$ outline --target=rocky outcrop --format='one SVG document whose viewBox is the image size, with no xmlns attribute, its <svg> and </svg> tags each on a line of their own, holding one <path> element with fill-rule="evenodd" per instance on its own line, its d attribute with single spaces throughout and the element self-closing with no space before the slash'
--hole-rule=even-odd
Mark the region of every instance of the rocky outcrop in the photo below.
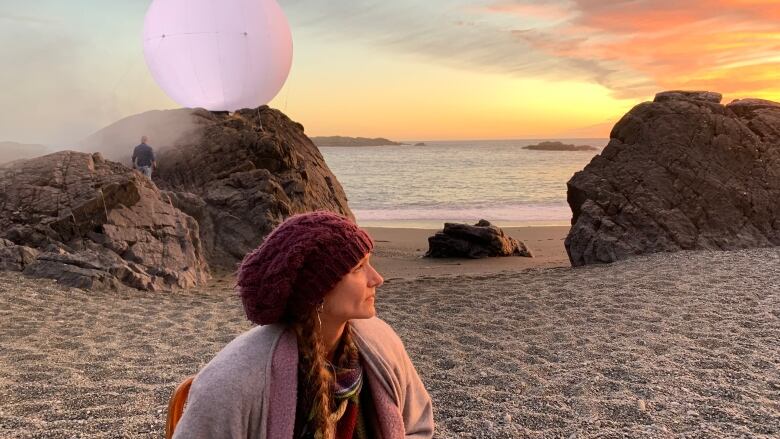
<svg viewBox="0 0 780 439">
<path fill-rule="evenodd" d="M 392 141 L 385 138 L 372 138 L 356 137 L 334 136 L 321 136 L 317 137 L 312 137 L 311 141 L 319 147 L 341 147 L 348 146 L 352 147 L 369 146 L 393 146 L 402 145 L 402 143 Z"/>
<path fill-rule="evenodd" d="M 452 223 L 445 223 L 443 230 L 428 238 L 429 244 L 429 249 L 425 257 L 442 258 L 456 257 L 467 258 L 478 258 L 502 256 L 520 256 L 533 257 L 523 243 L 507 235 L 498 227 L 485 220 L 480 220 L 476 225 Z"/>
<path fill-rule="evenodd" d="M 101 155 L 64 151 L 21 162 L 12 167 L 0 170 L 0 250 L 0 269 L 23 271 L 30 276 L 53 278 L 68 285 L 84 288 L 112 288 L 124 285 L 146 290 L 162 290 L 191 287 L 205 282 L 209 276 L 208 266 L 200 243 L 198 222 L 174 207 L 168 196 L 160 192 L 154 184 L 140 174 L 117 163 L 104 160 Z"/>
<path fill-rule="evenodd" d="M 122 164 L 104 160 L 102 155 L 67 151 L 16 163 L 0 169 L 0 239 L 0 269 L 20 270 L 32 276 L 55 278 L 69 285 L 87 288 L 111 288 L 125 285 L 148 290 L 184 288 L 205 282 L 212 267 L 234 270 L 237 263 L 281 221 L 291 214 L 323 209 L 334 211 L 353 218 L 342 187 L 328 168 L 318 149 L 304 134 L 303 127 L 276 110 L 264 106 L 256 109 L 214 113 L 198 108 L 145 113 L 116 123 L 86 140 L 90 146 L 119 158 L 133 149 L 137 135 L 148 134 L 153 126 L 163 144 L 152 142 L 156 150 L 158 166 L 152 182 Z M 164 138 L 162 127 L 170 129 Z"/>
<path fill-rule="evenodd" d="M 670 91 L 658 94 L 653 102 L 645 102 L 635 107 L 614 126 L 607 147 L 568 182 L 568 201 L 573 213 L 572 227 L 565 243 L 572 265 L 610 262 L 645 253 L 701 249 L 723 250 L 780 245 L 780 103 L 754 99 L 737 100 L 725 106 L 720 104 L 721 94 L 709 92 Z"/>
<path fill-rule="evenodd" d="M 211 266 L 232 270 L 246 253 L 256 247 L 277 224 L 291 214 L 323 209 L 329 210 L 352 217 L 343 189 L 326 164 L 318 149 L 305 134 L 302 126 L 292 121 L 279 111 L 264 106 L 256 109 L 245 109 L 232 113 L 214 113 L 199 109 L 192 112 L 198 127 L 190 136 L 190 140 L 159 152 L 157 173 L 153 177 L 156 184 L 166 191 L 175 206 L 195 218 L 200 226 L 201 241 Z"/>
<path fill-rule="evenodd" d="M 599 149 L 589 145 L 583 145 L 565 144 L 559 141 L 544 141 L 537 144 L 529 145 L 523 147 L 523 149 L 531 150 L 546 151 L 595 151 Z"/>
</svg>

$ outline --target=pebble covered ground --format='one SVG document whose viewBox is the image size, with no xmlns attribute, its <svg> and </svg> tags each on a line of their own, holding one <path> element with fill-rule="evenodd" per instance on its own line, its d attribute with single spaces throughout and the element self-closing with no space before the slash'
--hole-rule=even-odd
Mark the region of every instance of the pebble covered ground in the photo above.
<svg viewBox="0 0 780 439">
<path fill-rule="evenodd" d="M 724 252 L 684 252 L 641 257 L 609 265 L 578 268 L 537 269 L 486 276 L 421 277 L 413 281 L 389 281 L 378 291 L 378 313 L 398 331 L 433 398 L 438 438 L 467 438 L 780 437 L 780 248 Z M 226 279 L 206 289 L 164 294 L 132 291 L 93 292 L 64 288 L 50 281 L 28 279 L 16 273 L 0 273 L 0 438 L 163 438 L 167 401 L 176 383 L 199 369 L 234 336 L 250 327 Z"/>
</svg>

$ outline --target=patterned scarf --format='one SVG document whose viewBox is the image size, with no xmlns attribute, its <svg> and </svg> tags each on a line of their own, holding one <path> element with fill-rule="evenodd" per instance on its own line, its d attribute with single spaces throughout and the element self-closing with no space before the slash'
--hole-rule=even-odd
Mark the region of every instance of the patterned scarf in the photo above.
<svg viewBox="0 0 780 439">
<path fill-rule="evenodd" d="M 360 407 L 360 394 L 363 387 L 364 374 L 360 359 L 357 357 L 350 359 L 350 363 L 344 368 L 334 366 L 328 363 L 335 376 L 334 386 L 332 395 L 336 408 L 331 415 L 331 420 L 336 424 L 336 439 L 364 439 L 368 438 L 365 420 Z M 313 433 L 310 429 L 312 420 L 315 414 L 313 407 L 309 414 L 308 419 L 299 438 L 314 438 Z"/>
<path fill-rule="evenodd" d="M 365 438 L 365 427 L 363 418 L 359 407 L 360 397 L 360 393 L 363 387 L 363 370 L 358 358 L 353 358 L 349 367 L 345 368 L 333 367 L 335 374 L 334 393 L 333 395 L 337 409 L 332 414 L 334 422 L 336 422 L 336 439 L 348 439 Z"/>
</svg>

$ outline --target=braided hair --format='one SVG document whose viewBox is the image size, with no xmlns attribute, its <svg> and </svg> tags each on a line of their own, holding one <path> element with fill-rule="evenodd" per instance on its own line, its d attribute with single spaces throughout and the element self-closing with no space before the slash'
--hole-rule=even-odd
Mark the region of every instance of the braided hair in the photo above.
<svg viewBox="0 0 780 439">
<path fill-rule="evenodd" d="M 302 398 L 303 404 L 299 404 L 299 408 L 303 408 L 304 412 L 299 414 L 314 434 L 314 439 L 332 439 L 335 435 L 336 425 L 338 420 L 334 414 L 336 410 L 335 403 L 332 397 L 335 377 L 331 366 L 328 362 L 326 349 L 323 341 L 316 309 L 303 313 L 291 318 L 290 326 L 296 335 L 299 354 L 298 368 L 299 384 L 299 398 Z M 351 324 L 347 323 L 341 338 L 341 347 L 333 365 L 340 367 L 347 367 L 358 355 L 358 348 L 354 340 Z"/>
</svg>

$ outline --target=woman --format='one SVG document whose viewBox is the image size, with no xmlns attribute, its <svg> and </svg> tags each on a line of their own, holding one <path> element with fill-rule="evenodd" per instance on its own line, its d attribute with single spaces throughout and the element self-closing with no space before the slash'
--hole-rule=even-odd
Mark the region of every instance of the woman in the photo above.
<svg viewBox="0 0 780 439">
<path fill-rule="evenodd" d="M 193 384 L 184 414 L 175 432 L 175 438 L 315 438 L 430 438 L 434 434 L 431 400 L 397 335 L 386 323 L 375 317 L 375 293 L 384 280 L 369 263 L 373 242 L 364 231 L 344 217 L 328 212 L 314 212 L 291 217 L 277 227 L 257 249 L 247 255 L 239 268 L 237 285 L 248 318 L 259 325 L 234 339 L 199 373 Z"/>
</svg>

